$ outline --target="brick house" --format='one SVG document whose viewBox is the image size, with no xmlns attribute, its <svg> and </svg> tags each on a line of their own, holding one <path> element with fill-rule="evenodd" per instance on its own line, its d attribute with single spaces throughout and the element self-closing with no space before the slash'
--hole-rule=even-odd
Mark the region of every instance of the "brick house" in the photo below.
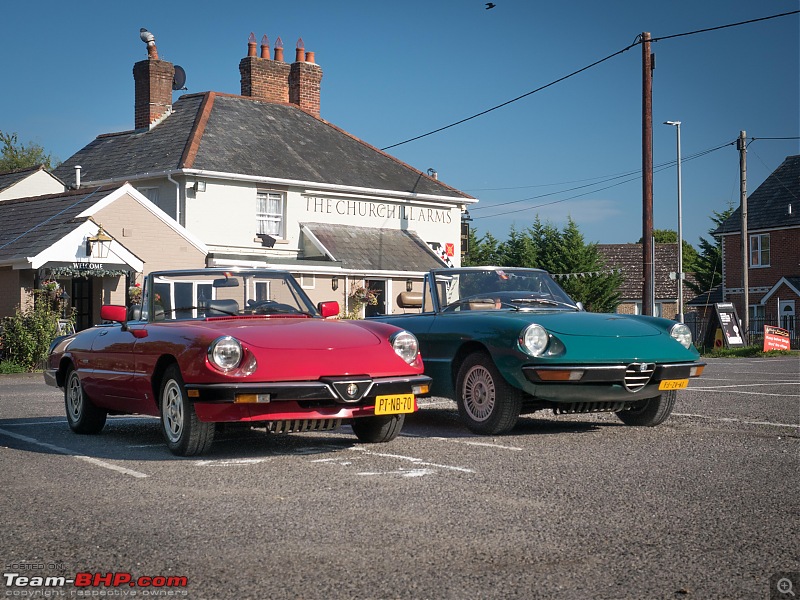
<svg viewBox="0 0 800 600">
<path fill-rule="evenodd" d="M 795 347 L 798 335 L 796 312 L 800 306 L 800 154 L 788 158 L 747 198 L 748 280 L 750 335 L 756 339 L 763 334 L 763 325 L 775 325 L 789 330 Z M 744 309 L 741 206 L 712 233 L 722 238 L 722 301 L 733 302 L 741 319 Z"/>
<path fill-rule="evenodd" d="M 620 270 L 624 278 L 620 290 L 620 302 L 615 312 L 622 314 L 642 314 L 642 298 L 644 277 L 643 272 L 643 245 L 636 243 L 627 244 L 597 244 L 597 248 L 608 268 Z M 678 271 L 678 244 L 654 243 L 655 262 L 653 271 L 655 310 L 654 315 L 672 319 L 676 318 L 678 307 L 677 282 L 673 274 Z M 690 298 L 692 293 L 684 283 L 684 300 Z"/>
</svg>

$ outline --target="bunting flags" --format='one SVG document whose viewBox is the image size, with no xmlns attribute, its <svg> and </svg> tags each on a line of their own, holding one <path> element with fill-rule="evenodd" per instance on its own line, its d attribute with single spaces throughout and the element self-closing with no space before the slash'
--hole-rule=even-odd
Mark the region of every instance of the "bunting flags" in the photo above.
<svg viewBox="0 0 800 600">
<path fill-rule="evenodd" d="M 616 268 L 608 270 L 590 272 L 570 273 L 551 273 L 551 276 L 558 279 L 563 279 L 582 278 L 618 274 L 622 274 L 622 268 Z"/>
</svg>

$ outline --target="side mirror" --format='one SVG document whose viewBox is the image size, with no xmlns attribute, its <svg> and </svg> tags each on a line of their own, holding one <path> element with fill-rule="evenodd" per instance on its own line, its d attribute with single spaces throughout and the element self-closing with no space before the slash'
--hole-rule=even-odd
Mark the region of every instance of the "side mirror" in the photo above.
<svg viewBox="0 0 800 600">
<path fill-rule="evenodd" d="M 585 308 L 582 302 L 580 301 L 579 300 L 576 304 L 579 310 L 581 311 L 585 311 Z"/>
<path fill-rule="evenodd" d="M 327 301 L 325 302 L 320 302 L 317 307 L 322 317 L 326 318 L 336 316 L 338 315 L 340 310 L 338 301 Z"/>
<path fill-rule="evenodd" d="M 103 305 L 101 308 L 100 315 L 102 320 L 109 321 L 118 322 L 124 325 L 127 321 L 127 310 L 125 306 L 119 305 Z"/>
</svg>

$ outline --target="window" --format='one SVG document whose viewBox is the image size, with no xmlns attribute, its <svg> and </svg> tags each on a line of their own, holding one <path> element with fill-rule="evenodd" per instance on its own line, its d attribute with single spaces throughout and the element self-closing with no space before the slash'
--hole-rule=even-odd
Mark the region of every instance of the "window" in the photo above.
<svg viewBox="0 0 800 600">
<path fill-rule="evenodd" d="M 304 274 L 300 273 L 300 283 L 302 288 L 307 289 L 315 289 L 315 274 Z"/>
<path fill-rule="evenodd" d="M 749 305 L 749 318 L 750 334 L 757 334 L 762 331 L 765 323 L 765 305 Z"/>
<path fill-rule="evenodd" d="M 139 188 L 138 192 L 139 191 L 154 204 L 158 206 L 159 196 L 159 187 L 146 187 L 144 188 Z"/>
<path fill-rule="evenodd" d="M 750 267 L 766 267 L 770 266 L 770 257 L 769 234 L 764 234 L 760 235 L 750 235 Z"/>
<path fill-rule="evenodd" d="M 663 317 L 663 303 L 659 302 L 656 302 L 654 308 L 654 312 L 653 316 L 658 317 Z M 634 315 L 643 315 L 642 308 L 642 302 L 638 301 L 635 304 L 635 310 Z"/>
<path fill-rule="evenodd" d="M 283 216 L 284 204 L 283 193 L 274 192 L 258 191 L 256 196 L 257 202 L 256 214 L 257 220 L 257 234 L 266 234 L 282 238 L 283 234 L 284 214 Z"/>
</svg>

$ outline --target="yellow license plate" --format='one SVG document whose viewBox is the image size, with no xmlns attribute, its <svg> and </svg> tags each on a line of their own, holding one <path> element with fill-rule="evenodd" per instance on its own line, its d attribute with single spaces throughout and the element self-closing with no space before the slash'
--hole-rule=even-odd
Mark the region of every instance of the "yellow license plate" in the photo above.
<svg viewBox="0 0 800 600">
<path fill-rule="evenodd" d="M 688 387 L 689 379 L 681 379 L 677 380 L 662 380 L 659 385 L 659 390 L 673 390 L 684 389 Z"/>
<path fill-rule="evenodd" d="M 414 394 L 398 394 L 396 395 L 380 395 L 376 397 L 375 410 L 376 415 L 396 414 L 405 413 L 410 413 L 414 412 L 415 404 Z"/>
</svg>

